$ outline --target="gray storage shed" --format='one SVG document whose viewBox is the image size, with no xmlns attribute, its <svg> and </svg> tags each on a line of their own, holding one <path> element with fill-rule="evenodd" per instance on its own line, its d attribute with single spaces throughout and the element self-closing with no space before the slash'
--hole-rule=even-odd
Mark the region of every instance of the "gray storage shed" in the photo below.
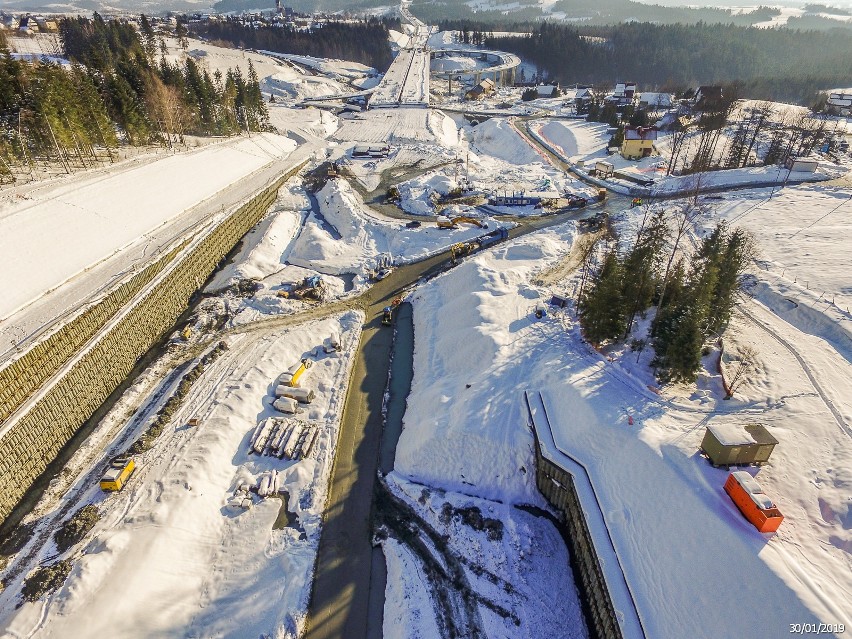
<svg viewBox="0 0 852 639">
<path fill-rule="evenodd" d="M 705 452 L 714 466 L 723 466 L 757 464 L 761 465 L 767 462 L 778 441 L 759 423 L 747 424 L 720 424 L 708 426 L 700 448 Z"/>
</svg>

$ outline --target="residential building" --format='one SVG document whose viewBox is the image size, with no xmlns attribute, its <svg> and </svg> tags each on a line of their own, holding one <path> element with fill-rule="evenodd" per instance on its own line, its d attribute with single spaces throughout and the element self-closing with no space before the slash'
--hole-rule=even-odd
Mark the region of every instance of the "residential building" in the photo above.
<svg viewBox="0 0 852 639">
<path fill-rule="evenodd" d="M 717 85 L 702 85 L 696 91 L 694 95 L 693 102 L 694 107 L 698 110 L 713 110 L 722 107 L 723 95 L 722 87 Z"/>
<path fill-rule="evenodd" d="M 830 93 L 825 108 L 826 112 L 832 115 L 836 115 L 847 116 L 852 115 L 852 91 L 845 91 L 841 92 L 834 92 Z"/>
<path fill-rule="evenodd" d="M 474 100 L 479 99 L 484 96 L 493 93 L 496 88 L 496 86 L 493 80 L 486 78 L 481 81 L 481 82 L 465 93 L 465 99 L 470 100 Z"/>
<path fill-rule="evenodd" d="M 657 139 L 658 131 L 656 127 L 626 127 L 624 133 L 624 139 L 621 146 L 621 155 L 627 159 L 640 159 L 656 153 L 655 142 Z"/>
</svg>

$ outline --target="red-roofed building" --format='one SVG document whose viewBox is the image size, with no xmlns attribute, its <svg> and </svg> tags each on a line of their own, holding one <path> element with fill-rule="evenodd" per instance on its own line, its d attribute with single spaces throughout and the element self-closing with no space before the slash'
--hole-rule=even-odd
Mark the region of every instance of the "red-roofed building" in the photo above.
<svg viewBox="0 0 852 639">
<path fill-rule="evenodd" d="M 655 142 L 659 133 L 656 127 L 626 127 L 624 133 L 624 139 L 621 146 L 621 155 L 627 159 L 640 159 L 656 153 Z"/>
</svg>

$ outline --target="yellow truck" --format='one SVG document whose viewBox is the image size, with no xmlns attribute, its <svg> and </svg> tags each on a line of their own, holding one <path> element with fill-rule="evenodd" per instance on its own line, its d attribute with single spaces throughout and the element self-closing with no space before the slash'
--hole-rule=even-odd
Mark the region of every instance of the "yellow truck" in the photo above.
<svg viewBox="0 0 852 639">
<path fill-rule="evenodd" d="M 100 486 L 102 490 L 107 492 L 120 491 L 123 487 L 136 468 L 135 463 L 132 458 L 126 457 L 116 457 L 110 463 L 109 467 L 100 480 Z"/>
</svg>

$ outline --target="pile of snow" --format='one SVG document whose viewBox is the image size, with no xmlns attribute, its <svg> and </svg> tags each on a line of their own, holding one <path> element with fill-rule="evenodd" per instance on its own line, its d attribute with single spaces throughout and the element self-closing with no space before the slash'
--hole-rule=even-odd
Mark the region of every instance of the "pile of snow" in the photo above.
<svg viewBox="0 0 852 639">
<path fill-rule="evenodd" d="M 472 135 L 471 144 L 478 152 L 513 164 L 524 165 L 542 162 L 543 158 L 522 139 L 506 119 L 498 118 L 492 118 L 474 127 Z"/>
<path fill-rule="evenodd" d="M 301 187 L 293 184 L 283 186 L 267 217 L 263 222 L 248 233 L 242 240 L 242 250 L 232 262 L 217 272 L 207 288 L 208 291 L 216 291 L 233 284 L 242 279 L 261 281 L 281 271 L 285 266 L 288 258 L 290 247 L 310 209 L 310 204 L 306 195 Z"/>
<path fill-rule="evenodd" d="M 607 125 L 605 124 L 582 121 L 550 120 L 552 121 L 535 121 L 530 124 L 530 128 L 538 133 L 557 148 L 565 158 L 573 159 L 577 156 L 584 158 L 604 155 L 609 137 L 606 133 Z"/>
<path fill-rule="evenodd" d="M 450 231 L 439 229 L 433 224 L 425 224 L 418 228 L 407 228 L 405 222 L 384 217 L 367 208 L 358 194 L 343 180 L 330 180 L 317 195 L 321 220 L 314 213 L 309 216 L 289 255 L 289 263 L 329 274 L 356 273 L 364 278 L 380 256 L 388 255 L 396 264 L 415 261 L 444 250 L 456 242 L 471 239 L 483 233 L 483 229 L 466 227 Z M 490 219 L 489 228 L 496 228 L 496 223 Z"/>
<path fill-rule="evenodd" d="M 466 565 L 465 575 L 473 591 L 484 605 L 478 607 L 482 624 L 481 629 L 486 637 L 559 637 L 563 639 L 585 639 L 587 635 L 577 590 L 571 580 L 568 555 L 564 541 L 555 527 L 546 520 L 509 505 L 439 490 L 406 481 L 393 472 L 387 478 L 390 489 L 409 504 L 420 518 L 447 541 L 446 549 L 432 556 L 442 564 L 443 556 Z M 434 591 L 447 589 L 444 584 L 435 582 L 434 571 L 424 570 L 423 561 L 405 545 L 391 537 L 382 544 L 388 567 L 384 622 L 384 637 L 398 639 L 413 637 L 434 638 L 441 637 L 434 611 L 442 606 Z M 480 513 L 483 518 L 495 519 L 502 524 L 499 535 L 477 530 L 464 520 L 464 512 Z"/>
</svg>

